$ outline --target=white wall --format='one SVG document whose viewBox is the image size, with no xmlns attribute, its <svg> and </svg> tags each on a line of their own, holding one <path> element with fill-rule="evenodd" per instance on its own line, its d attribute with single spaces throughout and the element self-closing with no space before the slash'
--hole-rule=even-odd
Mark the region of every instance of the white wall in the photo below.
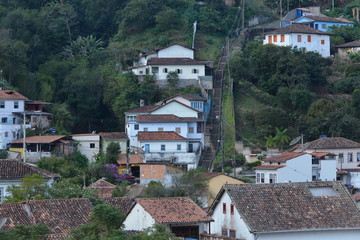
<svg viewBox="0 0 360 240">
<path fill-rule="evenodd" d="M 156 222 L 151 216 L 140 204 L 136 204 L 130 212 L 123 223 L 124 227 L 124 230 L 133 230 L 140 231 L 152 226 L 152 225 L 156 224 Z"/>
<path fill-rule="evenodd" d="M 178 73 L 179 80 L 180 79 L 198 79 L 199 76 L 205 76 L 205 65 L 203 64 L 195 64 L 193 65 L 151 65 L 151 69 L 149 73 L 150 75 L 155 74 L 158 81 L 159 80 L 166 80 L 166 78 L 169 72 L 173 72 L 174 70 L 176 73 L 178 68 L 182 72 Z M 194 69 L 196 69 L 196 73 L 192 73 Z M 156 71 L 152 68 L 157 68 L 157 70 Z"/>
<path fill-rule="evenodd" d="M 0 149 L 6 149 L 8 144 L 13 141 L 18 139 L 19 131 L 22 135 L 22 125 L 18 124 L 0 124 Z M 27 123 L 26 128 L 31 127 Z M 7 136 L 6 138 L 6 134 L 7 132 Z"/>
<path fill-rule="evenodd" d="M 241 217 L 236 208 L 235 209 L 234 215 L 230 215 L 230 206 L 232 202 L 228 194 L 225 192 L 220 199 L 212 215 L 211 216 L 215 221 L 210 223 L 211 234 L 222 235 L 222 229 L 223 227 L 228 229 L 228 235 L 229 233 L 229 229 L 233 229 L 236 230 L 236 238 L 244 239 L 249 240 L 254 240 L 254 236 L 250 232 L 247 226 Z M 223 214 L 223 203 L 226 203 L 226 214 Z"/>
<path fill-rule="evenodd" d="M 336 159 L 332 160 L 321 160 L 319 161 L 320 167 L 320 179 L 323 181 L 336 181 L 336 171 L 337 173 L 336 164 Z"/>
<path fill-rule="evenodd" d="M 160 114 L 173 114 L 179 117 L 193 117 L 197 118 L 198 116 L 198 112 L 188 107 L 183 105 L 176 102 L 170 102 L 170 103 L 152 112 L 151 114 L 155 115 Z"/>
<path fill-rule="evenodd" d="M 149 144 L 150 148 L 150 152 L 161 152 L 165 153 L 170 152 L 187 152 L 188 149 L 187 142 L 186 140 L 182 141 L 140 141 L 139 143 L 141 148 L 145 151 L 145 145 L 148 144 Z M 161 149 L 161 145 L 165 145 L 165 151 L 162 151 Z M 181 150 L 177 150 L 177 146 L 178 144 L 181 145 Z"/>
<path fill-rule="evenodd" d="M 360 172 L 351 172 L 349 173 L 350 175 L 350 184 L 352 185 L 356 188 L 360 188 Z"/>
<path fill-rule="evenodd" d="M 290 182 L 288 181 L 295 182 L 303 182 L 312 181 L 312 156 L 308 154 L 306 154 L 287 161 L 286 163 L 286 167 L 278 169 L 278 181 L 279 183 Z"/>
<path fill-rule="evenodd" d="M 360 161 L 357 161 L 357 153 L 359 153 L 360 155 L 360 148 L 350 148 L 346 149 L 316 149 L 316 152 L 325 152 L 332 153 L 336 154 L 336 166 L 338 169 L 342 169 L 359 168 L 357 165 L 360 164 Z M 348 153 L 352 153 L 353 157 L 353 158 L 352 162 L 349 162 L 348 155 Z M 345 162 L 341 163 L 339 160 L 339 154 L 343 154 L 344 158 L 343 161 Z M 315 149 L 305 149 L 307 150 L 305 151 L 310 153 L 315 151 Z"/>
<path fill-rule="evenodd" d="M 180 45 L 175 44 L 173 45 L 168 47 L 160 50 L 158 52 L 158 57 L 161 58 L 189 58 L 194 59 L 194 50 L 184 47 Z"/>
<path fill-rule="evenodd" d="M 317 52 L 324 57 L 329 57 L 330 55 L 330 40 L 329 35 L 310 34 L 292 33 L 290 34 L 282 34 L 285 35 L 285 40 L 284 42 L 280 42 L 281 34 L 275 34 L 277 37 L 277 42 L 272 41 L 272 44 L 279 46 L 288 46 L 295 47 L 295 46 L 299 49 L 303 48 L 307 51 L 313 51 Z M 264 44 L 269 44 L 269 40 L 268 36 L 270 35 L 265 35 Z M 301 37 L 301 42 L 298 42 L 298 35 L 302 36 Z M 308 42 L 308 36 L 311 36 L 311 42 Z M 324 44 L 321 44 L 321 40 L 324 40 Z M 271 35 L 273 40 L 274 40 L 274 35 Z"/>
<path fill-rule="evenodd" d="M 94 159 L 94 154 L 98 154 L 100 150 L 100 136 L 97 134 L 87 134 L 85 135 L 73 135 L 73 140 L 74 140 L 80 143 L 78 144 L 77 148 L 79 152 L 80 152 L 87 157 L 90 163 L 96 161 L 95 157 Z M 91 143 L 95 145 L 94 148 L 90 148 Z"/>
</svg>

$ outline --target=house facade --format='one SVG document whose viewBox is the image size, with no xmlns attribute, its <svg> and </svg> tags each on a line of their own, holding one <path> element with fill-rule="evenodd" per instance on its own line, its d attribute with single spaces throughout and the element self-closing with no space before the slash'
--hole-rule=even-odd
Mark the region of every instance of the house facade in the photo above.
<svg viewBox="0 0 360 240">
<path fill-rule="evenodd" d="M 339 45 L 335 46 L 336 49 L 337 47 L 338 53 L 338 54 L 341 58 L 345 59 L 349 59 L 349 54 L 356 53 L 358 53 L 360 50 L 360 40 L 355 40 L 357 41 L 354 41 Z"/>
<path fill-rule="evenodd" d="M 208 82 L 212 81 L 212 72 L 206 71 L 207 67 L 207 62 L 203 62 L 194 60 L 194 50 L 186 47 L 180 44 L 173 44 L 167 47 L 152 52 L 146 53 L 141 53 L 138 61 L 133 64 L 132 71 L 133 73 L 141 78 L 147 75 L 154 75 L 157 82 L 160 87 L 165 87 L 168 85 L 166 77 L 171 72 L 176 72 L 179 77 L 179 86 L 184 87 L 184 86 L 197 85 L 208 86 Z"/>
<path fill-rule="evenodd" d="M 336 180 L 336 161 L 335 154 L 327 153 L 320 153 L 316 152 L 310 153 L 304 153 L 286 152 L 281 155 L 277 155 L 264 159 L 262 165 L 255 168 L 256 178 L 256 183 L 275 183 L 298 182 L 323 181 L 332 181 Z"/>
<path fill-rule="evenodd" d="M 7 190 L 8 187 L 13 185 L 15 186 L 19 186 L 23 178 L 27 175 L 38 174 L 44 177 L 46 184 L 51 185 L 55 181 L 60 178 L 60 175 L 46 171 L 20 161 L 11 159 L 0 160 L 0 204 L 4 201 L 6 196 L 8 196 L 11 194 Z"/>
<path fill-rule="evenodd" d="M 124 132 L 99 132 L 100 138 L 101 147 L 100 148 L 102 153 L 106 154 L 106 150 L 108 146 L 111 142 L 115 142 L 115 143 L 119 144 L 120 149 L 121 153 L 125 153 L 127 152 L 128 144 L 128 138 L 126 133 Z"/>
<path fill-rule="evenodd" d="M 269 32 L 264 33 L 265 37 L 263 44 L 273 44 L 279 46 L 285 46 L 294 48 L 303 49 L 306 51 L 313 51 L 319 53 L 323 57 L 330 57 L 330 40 L 329 33 L 320 31 L 312 28 L 308 26 L 300 24 L 292 24 L 292 25 Z"/>
<path fill-rule="evenodd" d="M 77 148 L 78 151 L 87 157 L 90 163 L 95 162 L 96 160 L 96 155 L 99 154 L 100 150 L 100 135 L 98 134 L 74 134 L 76 135 L 72 135 L 73 140 L 77 142 L 78 143 Z"/>
<path fill-rule="evenodd" d="M 194 239 L 199 239 L 201 234 L 209 231 L 209 224 L 212 220 L 212 218 L 207 216 L 205 212 L 194 202 L 189 197 L 174 197 L 170 198 L 149 198 L 135 199 L 136 203 L 134 207 L 130 211 L 123 223 L 125 230 L 130 230 L 141 231 L 147 228 L 151 227 L 155 224 L 160 224 L 165 225 L 166 229 L 179 237 Z"/>
<path fill-rule="evenodd" d="M 227 237 L 248 240 L 271 240 L 294 239 L 298 240 L 313 239 L 316 235 L 316 239 L 356 239 L 360 232 L 360 213 L 346 188 L 339 182 L 304 182 L 300 183 L 264 184 L 225 184 L 217 196 L 208 213 L 214 220 L 210 225 L 210 233 L 221 238 Z"/>
</svg>

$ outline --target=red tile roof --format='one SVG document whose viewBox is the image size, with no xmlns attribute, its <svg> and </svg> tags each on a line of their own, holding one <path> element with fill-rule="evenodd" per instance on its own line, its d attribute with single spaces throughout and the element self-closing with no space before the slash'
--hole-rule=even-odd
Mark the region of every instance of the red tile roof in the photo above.
<svg viewBox="0 0 360 240">
<path fill-rule="evenodd" d="M 190 58 L 152 58 L 148 60 L 147 64 L 150 65 L 204 65 L 206 64 L 201 62 Z"/>
<path fill-rule="evenodd" d="M 13 160 L 3 159 L 5 160 L 0 160 L 0 178 L 1 180 L 8 179 L 10 180 L 21 179 L 25 177 L 25 175 L 39 174 L 40 175 L 47 179 L 52 178 L 60 178 L 60 175 L 55 173 L 50 172 L 33 166 L 19 161 L 17 160 Z"/>
<path fill-rule="evenodd" d="M 202 122 L 205 120 L 199 119 L 201 118 L 189 117 L 179 117 L 175 115 L 171 114 L 151 115 L 153 114 L 143 114 L 145 115 L 141 115 L 137 116 L 137 122 L 141 123 L 142 122 Z"/>
<path fill-rule="evenodd" d="M 217 198 L 218 200 L 226 190 L 236 208 L 247 224 L 251 232 L 268 232 L 268 233 L 281 231 L 285 232 L 298 231 L 313 231 L 327 229 L 342 230 L 354 228 L 360 229 L 360 213 L 346 188 L 339 182 L 313 182 L 269 184 L 225 184 Z M 325 188 L 330 192 L 321 196 L 315 195 L 314 192 L 317 189 L 321 190 Z M 217 204 L 216 199 L 210 209 L 210 214 Z"/>
<path fill-rule="evenodd" d="M 45 144 L 52 143 L 66 137 L 65 135 L 47 135 L 43 136 L 36 136 L 26 137 L 26 143 L 31 144 L 40 143 Z M 19 143 L 23 143 L 23 138 L 16 140 L 10 143 L 13 143 L 11 144 Z"/>
<path fill-rule="evenodd" d="M 285 165 L 261 165 L 254 168 L 255 169 L 270 170 L 274 170 L 285 167 Z"/>
<path fill-rule="evenodd" d="M 15 203 L 11 204 L 0 204 L 0 219 L 6 219 L 6 221 L 4 225 L 1 229 L 2 230 L 7 230 L 12 228 L 18 225 L 23 225 L 27 226 L 35 224 L 33 220 L 29 216 L 25 210 L 22 203 Z"/>
<path fill-rule="evenodd" d="M 323 152 L 311 152 L 313 153 L 308 153 L 311 155 L 315 157 L 319 158 L 327 156 L 335 156 L 337 155 L 333 153 Z"/>
<path fill-rule="evenodd" d="M 352 195 L 353 199 L 357 202 L 360 201 L 360 193 L 357 193 Z"/>
<path fill-rule="evenodd" d="M 144 106 L 137 108 L 136 108 L 125 112 L 128 113 L 150 113 L 155 110 L 163 106 L 159 105 L 146 105 L 148 106 Z"/>
<path fill-rule="evenodd" d="M 308 149 L 335 149 L 354 148 L 360 148 L 360 143 L 344 138 L 340 137 L 339 137 L 327 137 L 323 138 L 320 138 L 311 142 L 305 144 L 305 148 Z"/>
<path fill-rule="evenodd" d="M 127 215 L 135 204 L 135 202 L 134 198 L 124 197 L 105 197 L 104 199 L 105 203 L 112 206 L 117 208 L 125 215 Z"/>
<path fill-rule="evenodd" d="M 144 163 L 144 162 L 139 154 L 130 154 L 129 164 L 135 164 Z M 126 153 L 122 153 L 118 155 L 120 156 L 119 157 L 117 161 L 117 162 L 119 165 L 123 165 L 127 163 L 127 158 Z"/>
<path fill-rule="evenodd" d="M 14 90 L 0 90 L 0 99 L 13 100 L 28 100 L 28 98 L 27 98 L 16 91 Z"/>
<path fill-rule="evenodd" d="M 282 163 L 294 158 L 295 158 L 303 155 L 307 153 L 286 152 L 280 155 L 275 155 L 264 159 L 263 161 L 266 162 L 280 162 Z"/>
<path fill-rule="evenodd" d="M 323 32 L 312 28 L 306 25 L 302 24 L 293 24 L 282 28 L 280 28 L 276 30 L 264 33 L 265 35 L 280 34 L 302 33 L 309 34 L 328 35 L 332 35 L 331 33 L 327 32 Z"/>
<path fill-rule="evenodd" d="M 350 42 L 335 46 L 335 48 L 349 48 L 356 47 L 360 47 L 360 40 L 358 40 Z"/>
<path fill-rule="evenodd" d="M 351 21 L 343 18 L 326 17 L 318 16 L 304 16 L 301 18 L 307 18 L 314 21 L 328 22 L 341 23 L 355 23 Z"/>
<path fill-rule="evenodd" d="M 156 132 L 150 131 L 142 132 L 144 131 L 139 131 L 138 134 L 138 140 L 141 141 L 184 141 L 188 140 L 175 132 L 169 131 L 162 131 Z"/>
<path fill-rule="evenodd" d="M 116 185 L 110 183 L 102 179 L 99 179 L 94 183 L 89 186 L 88 187 L 88 188 L 92 188 L 97 190 L 98 191 L 98 195 L 104 197 L 111 197 L 112 195 L 113 190 L 116 188 Z"/>
<path fill-rule="evenodd" d="M 142 206 L 154 219 L 158 223 L 184 223 L 205 222 L 209 222 L 214 220 L 210 217 L 206 216 L 206 213 L 193 201 L 187 197 L 170 197 L 168 198 L 156 198 L 140 199 L 136 199 L 136 202 Z"/>
<path fill-rule="evenodd" d="M 124 132 L 99 132 L 99 135 L 105 140 L 113 140 L 128 139 L 127 134 Z"/>
</svg>

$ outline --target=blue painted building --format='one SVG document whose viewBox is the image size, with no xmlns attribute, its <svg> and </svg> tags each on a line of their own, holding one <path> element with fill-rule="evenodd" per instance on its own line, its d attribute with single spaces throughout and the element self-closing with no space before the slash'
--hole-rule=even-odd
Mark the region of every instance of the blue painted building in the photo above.
<svg viewBox="0 0 360 240">
<path fill-rule="evenodd" d="M 321 31 L 328 32 L 330 31 L 330 27 L 334 26 L 339 27 L 346 26 L 353 27 L 354 23 L 354 22 L 348 20 L 343 18 L 322 17 L 318 16 L 303 16 L 291 22 L 294 23 L 299 23 L 308 25 L 308 26 Z"/>
</svg>

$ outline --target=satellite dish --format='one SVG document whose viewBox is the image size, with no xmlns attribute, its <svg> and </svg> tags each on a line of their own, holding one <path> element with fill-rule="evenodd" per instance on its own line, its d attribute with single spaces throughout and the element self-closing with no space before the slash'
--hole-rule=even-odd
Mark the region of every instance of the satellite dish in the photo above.
<svg viewBox="0 0 360 240">
<path fill-rule="evenodd" d="M 288 144 L 290 145 L 294 145 L 300 141 L 302 137 L 303 136 L 299 136 L 295 138 Z"/>
<path fill-rule="evenodd" d="M 6 224 L 7 220 L 7 218 L 0 218 L 0 229 L 2 229 L 2 227 Z"/>
</svg>

